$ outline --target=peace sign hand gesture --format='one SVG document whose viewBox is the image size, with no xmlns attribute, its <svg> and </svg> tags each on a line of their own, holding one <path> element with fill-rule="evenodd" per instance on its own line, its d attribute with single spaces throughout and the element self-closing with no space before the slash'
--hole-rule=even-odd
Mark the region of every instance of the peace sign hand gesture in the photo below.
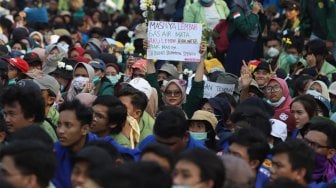
<svg viewBox="0 0 336 188">
<path fill-rule="evenodd" d="M 243 66 L 241 68 L 241 73 L 240 80 L 242 88 L 248 88 L 252 81 L 253 80 L 251 71 L 250 70 L 248 66 L 244 60 L 243 61 Z"/>
<path fill-rule="evenodd" d="M 270 77 L 273 78 L 277 77 L 276 72 L 279 68 L 278 66 L 273 70 L 270 64 L 269 63 L 269 67 Z"/>
</svg>

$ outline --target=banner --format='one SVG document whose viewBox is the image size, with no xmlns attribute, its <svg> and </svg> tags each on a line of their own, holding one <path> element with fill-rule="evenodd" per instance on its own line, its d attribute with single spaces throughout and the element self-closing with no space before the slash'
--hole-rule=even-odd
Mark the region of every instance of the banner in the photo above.
<svg viewBox="0 0 336 188">
<path fill-rule="evenodd" d="M 147 35 L 148 39 L 147 59 L 168 60 L 176 61 L 199 62 L 200 60 L 200 55 L 199 51 L 201 42 L 202 32 L 202 28 L 201 24 L 197 23 L 168 22 L 156 21 L 150 21 L 148 24 L 148 31 Z"/>
<path fill-rule="evenodd" d="M 235 88 L 235 84 L 225 84 L 217 83 L 213 82 L 205 81 L 204 89 L 204 93 L 203 97 L 206 98 L 212 98 L 216 96 L 218 94 L 223 92 L 228 93 L 232 95 Z"/>
</svg>

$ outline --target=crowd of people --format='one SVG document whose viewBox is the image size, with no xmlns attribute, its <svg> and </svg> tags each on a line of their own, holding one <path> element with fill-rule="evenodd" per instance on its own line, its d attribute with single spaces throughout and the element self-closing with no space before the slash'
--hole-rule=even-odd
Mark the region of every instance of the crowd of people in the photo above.
<svg viewBox="0 0 336 188">
<path fill-rule="evenodd" d="M 185 188 L 336 188 L 336 5 L 334 0 L 315 1 L 301 0 L 266 0 L 262 1 L 250 0 L 105 0 L 71 0 L 20 0 L 14 1 L 1 1 L 0 18 L 0 187 L 11 188 Z M 201 23 L 203 27 L 203 34 L 199 49 L 200 62 L 182 62 L 146 59 L 146 53 L 150 45 L 147 35 L 148 12 L 144 15 L 144 5 L 150 5 L 154 13 L 152 20 Z M 218 93 L 213 97 L 205 94 L 205 83 L 234 85 L 233 91 Z"/>
</svg>

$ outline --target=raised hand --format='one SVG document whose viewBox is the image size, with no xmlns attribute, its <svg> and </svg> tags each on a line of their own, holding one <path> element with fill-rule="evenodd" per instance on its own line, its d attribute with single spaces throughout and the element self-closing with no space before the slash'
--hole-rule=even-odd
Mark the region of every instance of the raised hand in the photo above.
<svg viewBox="0 0 336 188">
<path fill-rule="evenodd" d="M 252 76 L 251 71 L 245 61 L 243 59 L 243 66 L 241 67 L 241 71 L 240 80 L 242 88 L 248 88 L 251 83 L 253 79 Z"/>
</svg>

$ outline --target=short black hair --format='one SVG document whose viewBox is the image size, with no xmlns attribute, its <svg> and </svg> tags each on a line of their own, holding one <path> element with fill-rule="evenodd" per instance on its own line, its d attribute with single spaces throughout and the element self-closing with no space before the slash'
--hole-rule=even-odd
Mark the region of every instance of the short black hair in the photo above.
<svg viewBox="0 0 336 188">
<path fill-rule="evenodd" d="M 142 92 L 130 86 L 126 86 L 120 90 L 117 95 L 119 97 L 126 96 L 130 96 L 131 98 L 131 103 L 136 109 L 140 109 L 142 112 L 142 114 L 145 110 L 147 106 L 148 100 L 147 96 Z"/>
<path fill-rule="evenodd" d="M 110 156 L 114 162 L 118 159 L 121 158 L 121 154 L 118 150 L 114 145 L 107 142 L 103 140 L 96 140 L 94 141 L 90 141 L 87 146 L 95 146 L 103 149 L 108 152 Z"/>
<path fill-rule="evenodd" d="M 268 183 L 265 188 L 282 188 L 286 187 L 291 188 L 305 188 L 304 186 L 296 182 L 295 181 L 288 178 L 279 178 L 277 179 L 273 182 Z"/>
<path fill-rule="evenodd" d="M 169 106 L 159 113 L 154 124 L 153 133 L 157 136 L 164 138 L 178 137 L 182 138 L 187 133 L 188 125 L 188 124 L 185 113 L 180 108 L 172 106 Z"/>
<path fill-rule="evenodd" d="M 78 99 L 75 99 L 71 101 L 66 101 L 60 105 L 59 109 L 59 113 L 66 110 L 74 111 L 77 119 L 80 123 L 81 126 L 88 124 L 90 125 L 92 121 L 93 118 L 92 111 L 90 108 L 81 103 Z"/>
<path fill-rule="evenodd" d="M 34 125 L 34 124 L 31 126 L 25 127 L 21 129 L 16 131 L 11 137 L 11 139 L 10 141 L 22 140 L 23 141 L 29 141 L 34 140 L 39 141 L 43 143 L 47 146 L 52 150 L 54 146 L 53 140 L 51 138 L 46 131 L 42 129 L 39 125 Z"/>
<path fill-rule="evenodd" d="M 189 150 L 181 153 L 178 160 L 179 161 L 183 160 L 192 162 L 195 165 L 199 168 L 201 175 L 200 173 L 201 182 L 209 180 L 213 180 L 214 184 L 213 187 L 216 188 L 222 188 L 223 185 L 225 181 L 225 169 L 224 164 L 222 161 L 216 154 L 209 150 L 198 148 L 197 149 Z"/>
<path fill-rule="evenodd" d="M 22 87 L 18 85 L 11 85 L 6 88 L 3 94 L 1 99 L 2 105 L 7 105 L 12 106 L 16 102 L 18 102 L 21 107 L 25 119 L 32 118 L 34 118 L 34 122 L 36 123 L 40 123 L 44 121 L 45 117 L 44 100 L 40 91 L 40 90 L 36 91 L 32 89 L 28 91 L 22 91 L 28 88 L 22 89 Z"/>
<path fill-rule="evenodd" d="M 336 149 L 336 128 L 334 123 L 327 121 L 322 121 L 324 122 L 320 122 L 312 123 L 309 125 L 308 132 L 311 131 L 317 131 L 322 133 L 326 135 L 327 137 L 327 145 L 332 148 Z"/>
<path fill-rule="evenodd" d="M 253 128 L 244 128 L 240 129 L 236 132 L 232 134 L 232 135 L 229 139 L 229 145 L 233 144 L 234 143 L 247 147 L 247 151 L 250 160 L 258 160 L 261 164 L 269 153 L 270 149 L 267 141 L 266 136 L 257 129 Z"/>
<path fill-rule="evenodd" d="M 315 153 L 312 148 L 307 145 L 304 141 L 300 140 L 287 140 L 289 141 L 279 143 L 275 145 L 272 151 L 273 156 L 277 154 L 281 154 L 284 153 L 288 155 L 288 158 L 293 170 L 296 170 L 302 168 L 306 169 L 306 174 L 304 178 L 307 183 L 311 181 L 311 177 L 314 169 L 315 159 Z"/>
<path fill-rule="evenodd" d="M 326 44 L 323 40 L 317 39 L 313 40 L 312 40 L 307 43 L 306 47 L 306 51 L 308 54 L 311 53 L 315 55 L 319 55 L 326 56 L 328 52 L 328 50 L 326 46 Z"/>
<path fill-rule="evenodd" d="M 3 148 L 0 153 L 0 158 L 2 159 L 7 156 L 11 157 L 19 170 L 24 174 L 32 174 L 36 175 L 38 184 L 42 187 L 46 187 L 49 185 L 49 181 L 53 178 L 56 168 L 56 157 L 52 150 L 45 145 L 37 141 L 32 140 L 28 141 L 16 141 L 11 143 Z"/>
<path fill-rule="evenodd" d="M 111 129 L 111 134 L 116 134 L 120 133 L 125 124 L 127 117 L 127 109 L 125 105 L 116 97 L 111 95 L 105 95 L 103 96 L 98 96 L 94 102 L 93 101 L 93 106 L 98 105 L 102 105 L 108 107 L 108 113 L 107 111 L 108 119 L 108 123 L 111 124 L 116 124 L 116 127 Z"/>
<path fill-rule="evenodd" d="M 173 152 L 168 148 L 168 146 L 161 144 L 149 144 L 151 145 L 147 145 L 142 151 L 141 154 L 141 158 L 146 153 L 153 153 L 161 157 L 166 159 L 169 163 L 171 169 L 175 168 L 174 167 L 175 161 L 175 156 Z"/>
</svg>

